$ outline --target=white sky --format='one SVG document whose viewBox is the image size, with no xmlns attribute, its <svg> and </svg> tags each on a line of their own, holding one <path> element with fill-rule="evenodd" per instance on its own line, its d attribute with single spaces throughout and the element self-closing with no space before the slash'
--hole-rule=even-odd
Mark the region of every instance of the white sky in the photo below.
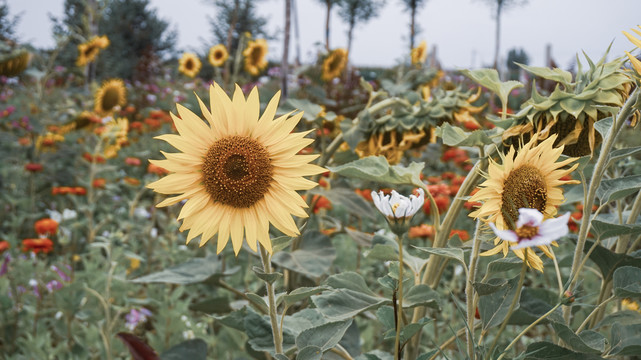
<svg viewBox="0 0 641 360">
<path fill-rule="evenodd" d="M 510 48 L 522 47 L 530 57 L 530 65 L 544 66 L 546 43 L 552 44 L 552 56 L 560 67 L 567 68 L 577 52 L 585 51 L 590 57 L 599 59 L 613 39 L 612 56 L 620 56 L 633 47 L 620 32 L 641 24 L 641 0 L 530 0 L 528 4 L 507 11 L 502 17 L 501 55 L 505 56 Z M 417 15 L 417 22 L 423 31 L 417 37 L 416 43 L 426 39 L 430 48 L 435 44 L 438 48 L 438 57 L 445 68 L 475 67 L 490 66 L 493 60 L 495 24 L 488 5 L 482 0 L 427 0 Z M 399 62 L 408 52 L 409 14 L 404 11 L 400 0 L 388 0 L 378 17 L 365 24 L 357 25 L 350 60 L 357 65 L 371 65 L 390 66 Z M 150 0 L 150 7 L 157 9 L 158 15 L 178 30 L 178 50 L 202 50 L 202 40 L 214 39 L 206 15 L 215 16 L 215 9 L 203 0 Z M 53 47 L 49 14 L 61 17 L 64 0 L 8 0 L 11 15 L 23 13 L 16 33 L 22 42 L 29 42 L 38 47 Z M 324 29 L 325 9 L 319 0 L 296 0 L 299 15 L 301 58 L 303 62 L 312 63 L 319 44 L 324 41 Z M 270 59 L 281 59 L 284 2 L 277 0 L 259 0 L 257 6 L 260 14 L 268 19 L 268 31 L 280 38 L 270 42 Z M 346 26 L 338 17 L 338 10 L 334 9 L 332 14 L 330 47 L 345 47 L 347 43 Z M 293 33 L 290 54 L 295 55 L 295 44 Z"/>
</svg>

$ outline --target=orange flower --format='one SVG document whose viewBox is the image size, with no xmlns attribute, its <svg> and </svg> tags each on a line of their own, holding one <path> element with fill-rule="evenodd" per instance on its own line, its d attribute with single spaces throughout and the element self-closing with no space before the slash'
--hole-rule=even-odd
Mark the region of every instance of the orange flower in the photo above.
<svg viewBox="0 0 641 360">
<path fill-rule="evenodd" d="M 34 239 L 24 239 L 22 243 L 23 247 L 23 251 L 26 252 L 30 251 L 36 253 L 36 254 L 40 252 L 47 253 L 51 252 L 53 248 L 53 241 L 48 238 L 36 238 Z"/>
<path fill-rule="evenodd" d="M 72 193 L 76 195 L 83 196 L 87 194 L 87 192 L 86 188 L 78 186 L 72 189 Z"/>
<path fill-rule="evenodd" d="M 139 166 L 141 165 L 141 161 L 139 158 L 133 157 L 127 157 L 126 159 L 125 157 L 125 162 L 127 165 L 134 166 Z"/>
<path fill-rule="evenodd" d="M 326 178 L 321 177 L 318 182 L 319 186 L 327 189 L 329 186 L 328 182 L 324 179 Z"/>
<path fill-rule="evenodd" d="M 56 233 L 58 228 L 58 224 L 55 220 L 48 218 L 47 218 L 36 221 L 34 227 L 37 234 L 42 235 L 52 235 Z"/>
<path fill-rule="evenodd" d="M 29 163 L 25 165 L 25 170 L 26 170 L 33 173 L 42 171 L 43 170 L 43 166 L 41 164 L 37 163 Z"/>
<path fill-rule="evenodd" d="M 160 129 L 161 125 L 162 125 L 159 119 L 147 118 L 145 120 L 144 118 L 144 123 L 148 125 L 148 126 L 151 130 L 155 130 Z"/>
<path fill-rule="evenodd" d="M 314 213 L 318 213 L 321 209 L 331 209 L 332 207 L 330 201 L 326 198 L 322 196 L 318 195 L 314 195 L 313 200 L 317 202 L 316 203 L 313 210 Z"/>
<path fill-rule="evenodd" d="M 161 167 L 150 163 L 148 166 L 147 171 L 147 172 L 151 174 L 155 174 L 159 176 L 164 176 L 162 175 L 168 174 L 168 171 L 165 169 Z"/>
<path fill-rule="evenodd" d="M 9 249 L 10 245 L 8 241 L 3 240 L 1 241 L 0 242 L 0 254 Z"/>
<path fill-rule="evenodd" d="M 409 237 L 412 238 L 432 238 L 434 235 L 434 230 L 433 226 L 425 224 L 421 224 L 420 226 L 415 226 L 410 228 L 409 231 Z"/>
<path fill-rule="evenodd" d="M 101 155 L 92 156 L 92 155 L 88 153 L 84 153 L 83 156 L 83 158 L 89 162 L 102 163 L 106 162 L 105 161 L 104 157 L 100 156 Z"/>
<path fill-rule="evenodd" d="M 455 230 L 451 230 L 449 237 L 452 237 L 457 234 L 462 241 L 466 241 L 470 239 L 470 236 L 468 232 L 464 230 L 459 230 L 453 229 Z"/>
<path fill-rule="evenodd" d="M 140 180 L 136 179 L 138 178 L 128 177 L 124 177 L 123 180 L 126 183 L 133 186 L 137 186 L 140 185 Z"/>
<path fill-rule="evenodd" d="M 31 144 L 31 140 L 30 138 L 25 136 L 18 139 L 18 143 L 22 146 L 30 146 Z"/>
<path fill-rule="evenodd" d="M 70 187 L 58 187 L 52 189 L 52 195 L 57 195 L 55 194 L 64 195 L 71 193 L 73 193 L 73 189 Z"/>
<path fill-rule="evenodd" d="M 95 188 L 104 188 L 106 183 L 106 180 L 103 178 L 97 178 L 93 180 L 92 185 Z"/>
<path fill-rule="evenodd" d="M 367 200 L 371 202 L 372 201 L 371 189 L 355 189 L 355 192 Z"/>
<path fill-rule="evenodd" d="M 578 223 L 582 220 L 583 214 L 580 210 L 576 212 L 572 213 L 568 222 L 568 226 L 571 232 L 578 232 L 579 227 Z"/>
<path fill-rule="evenodd" d="M 439 194 L 439 195 L 434 196 L 434 198 L 439 214 L 441 214 L 446 211 L 450 204 L 450 200 L 449 196 L 443 194 Z M 432 214 L 431 213 L 431 202 L 429 201 L 425 201 L 423 208 L 423 211 L 428 215 Z M 448 190 L 449 192 L 449 187 Z"/>
<path fill-rule="evenodd" d="M 474 208 L 479 207 L 483 204 L 479 202 L 473 202 L 467 201 L 464 203 L 464 207 L 469 210 L 471 210 Z M 470 194 L 470 196 L 476 194 L 479 190 L 479 188 L 475 188 Z"/>
</svg>

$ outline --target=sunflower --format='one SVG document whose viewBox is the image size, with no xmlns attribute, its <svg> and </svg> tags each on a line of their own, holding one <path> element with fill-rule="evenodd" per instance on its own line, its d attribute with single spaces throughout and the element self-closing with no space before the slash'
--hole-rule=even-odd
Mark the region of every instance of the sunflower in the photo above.
<svg viewBox="0 0 641 360">
<path fill-rule="evenodd" d="M 102 85 L 95 94 L 94 111 L 102 116 L 110 113 L 118 106 L 122 106 L 126 104 L 126 89 L 124 83 L 121 79 L 112 79 L 104 81 Z"/>
<path fill-rule="evenodd" d="M 411 63 L 414 65 L 418 64 L 422 64 L 426 61 L 427 55 L 427 45 L 425 41 L 421 41 L 421 43 L 416 47 L 411 50 Z"/>
<path fill-rule="evenodd" d="M 286 235 L 295 236 L 300 233 L 291 216 L 308 217 L 304 209 L 307 205 L 296 191 L 311 189 L 318 184 L 302 177 L 320 173 L 325 170 L 320 167 L 309 163 L 318 155 L 296 155 L 299 151 L 314 141 L 304 136 L 310 132 L 291 133 L 302 117 L 302 112 L 290 117 L 290 113 L 274 119 L 280 94 L 276 94 L 267 105 L 263 114 L 259 117 L 260 104 L 258 92 L 255 87 L 246 99 L 238 85 L 231 100 L 216 82 L 210 88 L 211 112 L 198 97 L 200 108 L 207 123 L 183 106 L 177 104 L 178 116 L 171 114 L 179 135 L 168 134 L 157 137 L 177 148 L 182 153 L 163 153 L 167 160 L 149 160 L 153 164 L 171 171 L 169 175 L 146 186 L 161 194 L 178 194 L 159 203 L 158 207 L 172 205 L 187 199 L 178 217 L 183 220 L 181 231 L 189 229 L 187 242 L 200 235 L 200 247 L 217 233 L 217 253 L 221 252 L 231 237 L 234 251 L 237 255 L 243 243 L 243 235 L 251 249 L 256 251 L 257 240 L 267 251 L 272 252 L 269 230 L 270 223 Z"/>
<path fill-rule="evenodd" d="M 110 43 L 109 38 L 105 35 L 99 37 L 95 36 L 91 39 L 85 43 L 78 45 L 78 56 L 76 62 L 76 66 L 83 66 L 89 63 L 94 61 L 101 49 L 105 49 Z"/>
<path fill-rule="evenodd" d="M 208 62 L 215 67 L 219 67 L 223 65 L 228 58 L 228 53 L 226 48 L 223 44 L 219 44 L 210 48 L 208 56 Z"/>
<path fill-rule="evenodd" d="M 249 42 L 246 48 L 243 52 L 243 54 L 245 57 L 245 71 L 254 76 L 256 76 L 267 66 L 267 62 L 265 58 L 268 52 L 268 48 L 267 43 L 265 39 L 257 39 L 257 40 Z"/>
<path fill-rule="evenodd" d="M 521 147 L 517 153 L 513 146 L 505 156 L 501 155 L 503 161 L 502 166 L 492 161 L 489 164 L 487 180 L 480 185 L 480 190 L 469 199 L 470 202 L 479 201 L 483 203 L 478 209 L 469 215 L 474 218 L 480 218 L 487 223 L 495 223 L 497 230 L 515 230 L 515 225 L 518 219 L 520 208 L 533 208 L 543 213 L 545 219 L 553 217 L 557 211 L 557 207 L 565 200 L 560 185 L 579 183 L 575 180 L 561 180 L 561 178 L 571 173 L 579 164 L 563 169 L 563 167 L 575 161 L 577 158 L 569 158 L 560 162 L 556 162 L 563 151 L 563 146 L 552 148 L 557 136 L 552 134 L 545 140 L 535 146 L 538 140 L 536 136 L 529 142 Z M 496 247 L 481 254 L 485 256 L 502 252 L 507 255 L 510 243 L 496 237 L 495 242 Z M 528 251 L 528 265 L 542 272 L 543 268 L 542 261 L 534 251 Z M 519 258 L 524 259 L 524 253 L 523 249 L 512 250 Z M 547 256 L 552 257 L 550 250 L 545 246 L 538 246 Z"/>
<path fill-rule="evenodd" d="M 6 54 L 2 54 L 0 57 L 0 76 L 12 77 L 17 75 L 23 72 L 27 67 L 31 58 L 31 54 L 27 50 L 23 49 L 18 49 Z"/>
<path fill-rule="evenodd" d="M 322 80 L 329 81 L 340 76 L 344 69 L 347 63 L 348 57 L 347 49 L 339 48 L 332 51 L 323 62 L 322 71 Z"/>
<path fill-rule="evenodd" d="M 200 60 L 196 54 L 185 52 L 179 60 L 179 64 L 178 71 L 183 74 L 193 79 L 199 72 L 202 65 Z"/>
</svg>

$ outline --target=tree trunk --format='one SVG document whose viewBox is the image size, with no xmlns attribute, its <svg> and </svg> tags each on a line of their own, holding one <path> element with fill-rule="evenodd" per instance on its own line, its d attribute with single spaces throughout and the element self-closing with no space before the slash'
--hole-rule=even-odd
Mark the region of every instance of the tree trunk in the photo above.
<svg viewBox="0 0 641 360">
<path fill-rule="evenodd" d="M 325 43 L 326 49 L 329 53 L 330 47 L 329 43 L 330 29 L 330 19 L 332 3 L 332 0 L 326 0 L 327 11 L 326 15 L 325 30 Z"/>
<path fill-rule="evenodd" d="M 502 0 L 497 1 L 496 23 L 495 44 L 494 65 L 492 67 L 498 71 L 499 50 L 500 44 L 500 25 L 501 17 L 500 19 L 502 8 Z"/>
<path fill-rule="evenodd" d="M 299 16 L 297 8 L 296 0 L 292 0 L 292 8 L 294 19 L 294 27 L 295 47 L 296 51 L 295 58 L 295 67 L 299 67 L 301 63 L 300 56 L 301 52 L 300 51 L 300 41 L 299 20 Z"/>
<path fill-rule="evenodd" d="M 410 52 L 415 46 L 415 41 L 414 43 L 415 37 L 415 26 L 416 6 L 416 1 L 412 1 L 411 6 L 411 14 L 410 35 Z"/>
<path fill-rule="evenodd" d="M 226 42 L 226 46 L 228 53 L 232 54 L 232 48 L 233 33 L 235 29 L 237 21 L 239 9 L 239 0 L 234 0 L 234 10 L 232 16 L 232 20 L 230 26 L 228 30 Z M 226 61 L 225 64 L 223 75 L 225 86 L 228 85 L 230 71 L 231 61 Z"/>
<path fill-rule="evenodd" d="M 285 0 L 285 24 L 284 37 L 283 52 L 283 56 L 281 64 L 281 87 L 283 99 L 284 100 L 286 99 L 288 94 L 287 89 L 288 62 L 290 37 L 291 19 L 291 4 L 292 0 Z"/>
</svg>

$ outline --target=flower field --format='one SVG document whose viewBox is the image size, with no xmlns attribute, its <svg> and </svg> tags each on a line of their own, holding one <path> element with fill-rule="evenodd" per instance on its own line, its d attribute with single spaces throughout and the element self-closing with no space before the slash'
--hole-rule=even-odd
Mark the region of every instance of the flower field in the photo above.
<svg viewBox="0 0 641 360">
<path fill-rule="evenodd" d="M 245 32 L 202 53 L 189 52 L 158 56 L 144 48 L 133 71 L 109 60 L 125 40 L 96 30 L 49 51 L 6 40 L 0 48 L 0 356 L 4 359 L 352 359 L 356 360 L 499 359 L 635 359 L 641 356 L 641 146 L 638 124 L 641 108 L 641 27 L 623 32 L 634 51 L 594 59 L 582 56 L 573 71 L 519 64 L 516 79 L 490 68 L 453 70 L 429 61 L 427 43 L 419 42 L 396 67 L 360 69 L 350 62 L 347 48 L 322 49 L 315 63 L 300 65 L 267 61 L 268 41 Z"/>
</svg>

